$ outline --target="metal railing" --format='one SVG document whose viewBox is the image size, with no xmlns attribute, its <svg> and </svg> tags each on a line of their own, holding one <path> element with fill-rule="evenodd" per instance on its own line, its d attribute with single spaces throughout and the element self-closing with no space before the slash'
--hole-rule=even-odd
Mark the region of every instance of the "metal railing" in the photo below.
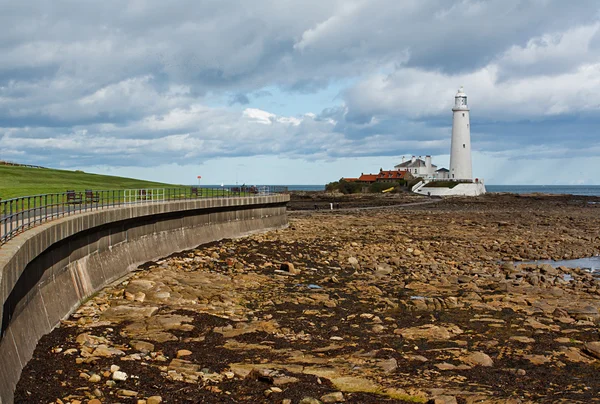
<svg viewBox="0 0 600 404">
<path fill-rule="evenodd" d="M 146 204 L 182 200 L 205 198 L 223 198 L 287 193 L 287 187 L 277 186 L 242 186 L 229 188 L 225 187 L 214 188 L 192 187 L 142 189 L 68 191 L 60 193 L 26 196 L 0 201 L 0 246 L 24 231 L 42 223 L 66 216 L 77 214 L 85 212 L 135 204 Z"/>
</svg>

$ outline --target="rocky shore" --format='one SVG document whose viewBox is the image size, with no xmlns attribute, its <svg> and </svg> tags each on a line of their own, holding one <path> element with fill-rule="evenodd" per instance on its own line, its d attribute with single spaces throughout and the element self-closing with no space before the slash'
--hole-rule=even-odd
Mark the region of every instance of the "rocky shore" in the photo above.
<svg viewBox="0 0 600 404">
<path fill-rule="evenodd" d="M 591 197 L 488 195 L 472 199 L 452 199 L 426 205 L 365 210 L 325 210 L 291 213 L 289 229 L 210 244 L 145 265 L 127 279 L 98 293 L 39 343 L 33 358 L 24 370 L 15 394 L 18 403 L 241 403 L 311 404 L 316 403 L 461 403 L 600 402 L 600 279 L 585 270 L 522 263 L 529 260 L 580 258 L 600 253 L 600 203 Z"/>
</svg>

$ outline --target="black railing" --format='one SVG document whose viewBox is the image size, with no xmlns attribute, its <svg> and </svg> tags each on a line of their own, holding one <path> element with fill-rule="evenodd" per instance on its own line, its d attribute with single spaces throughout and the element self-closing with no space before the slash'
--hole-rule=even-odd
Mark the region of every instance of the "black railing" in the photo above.
<svg viewBox="0 0 600 404">
<path fill-rule="evenodd" d="M 141 189 L 111 190 L 89 190 L 81 191 L 69 190 L 63 193 L 56 193 L 21 197 L 0 201 L 0 246 L 18 234 L 30 228 L 45 222 L 66 216 L 96 210 L 110 209 L 115 207 L 133 204 L 143 204 L 203 198 L 223 198 L 247 196 L 280 194 L 287 192 L 287 187 L 275 186 L 243 186 L 228 188 L 224 187 L 214 188 L 192 187 Z"/>
</svg>

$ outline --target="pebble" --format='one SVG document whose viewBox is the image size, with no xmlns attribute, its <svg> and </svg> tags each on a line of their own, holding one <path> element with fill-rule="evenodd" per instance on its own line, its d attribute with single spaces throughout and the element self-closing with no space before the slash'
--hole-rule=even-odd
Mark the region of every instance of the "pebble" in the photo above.
<svg viewBox="0 0 600 404">
<path fill-rule="evenodd" d="M 112 375 L 112 379 L 116 381 L 123 381 L 127 380 L 128 376 L 125 372 L 119 371 L 115 371 Z"/>
</svg>

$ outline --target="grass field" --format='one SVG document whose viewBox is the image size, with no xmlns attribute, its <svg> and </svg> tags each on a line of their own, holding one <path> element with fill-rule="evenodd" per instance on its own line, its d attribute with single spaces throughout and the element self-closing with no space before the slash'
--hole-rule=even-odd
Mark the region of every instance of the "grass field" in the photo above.
<svg viewBox="0 0 600 404">
<path fill-rule="evenodd" d="M 13 166 L 0 166 L 0 198 L 4 200 L 20 196 L 53 193 L 60 193 L 70 190 L 83 191 L 87 189 L 102 190 L 153 188 L 168 188 L 179 187 L 177 185 L 146 181 L 129 178 L 85 173 L 80 171 L 71 171 L 51 169 L 42 169 Z"/>
</svg>

